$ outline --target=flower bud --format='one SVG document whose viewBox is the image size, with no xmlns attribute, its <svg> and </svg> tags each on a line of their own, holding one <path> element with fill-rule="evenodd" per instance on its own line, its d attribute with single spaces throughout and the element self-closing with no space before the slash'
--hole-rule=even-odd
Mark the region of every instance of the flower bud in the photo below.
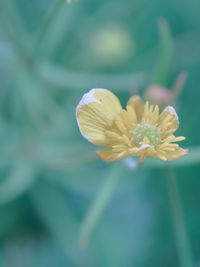
<svg viewBox="0 0 200 267">
<path fill-rule="evenodd" d="M 146 99 L 150 101 L 152 104 L 156 104 L 160 106 L 161 107 L 171 102 L 173 98 L 173 92 L 164 87 L 157 85 L 151 85 L 153 86 L 148 87 L 145 93 L 145 95 Z"/>
</svg>

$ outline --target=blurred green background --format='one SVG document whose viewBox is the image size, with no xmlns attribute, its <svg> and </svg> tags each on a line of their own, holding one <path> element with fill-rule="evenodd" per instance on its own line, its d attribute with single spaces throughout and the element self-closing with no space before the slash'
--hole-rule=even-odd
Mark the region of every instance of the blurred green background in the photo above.
<svg viewBox="0 0 200 267">
<path fill-rule="evenodd" d="M 200 107 L 199 103 L 200 95 L 200 39 L 199 0 L 98 0 L 83 0 L 67 2 L 63 0 L 0 0 L 0 208 L 0 267 L 53 267 L 80 266 L 111 267 L 200 266 L 200 215 L 199 211 L 200 195 L 200 130 L 199 121 Z M 78 130 L 75 115 L 75 108 L 82 95 L 90 89 L 101 87 L 112 90 L 121 100 L 124 105 L 133 91 L 138 91 L 142 97 L 146 88 L 155 83 L 171 88 L 177 76 L 182 71 L 187 71 L 188 79 L 182 92 L 176 103 L 180 121 L 179 135 L 188 137 L 181 145 L 190 149 L 189 155 L 171 164 L 175 173 L 182 209 L 177 196 L 176 186 L 167 182 L 168 176 L 164 163 L 159 160 L 147 160 L 143 166 L 136 171 L 131 170 L 123 162 L 106 164 L 96 157 L 94 152 L 97 148 L 83 139 Z"/>
</svg>

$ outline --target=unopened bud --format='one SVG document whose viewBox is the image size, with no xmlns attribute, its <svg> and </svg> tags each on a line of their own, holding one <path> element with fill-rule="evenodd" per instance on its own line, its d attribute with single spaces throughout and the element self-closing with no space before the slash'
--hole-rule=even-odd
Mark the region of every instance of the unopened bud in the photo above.
<svg viewBox="0 0 200 267">
<path fill-rule="evenodd" d="M 145 95 L 146 99 L 150 101 L 150 103 L 160 105 L 158 106 L 163 106 L 172 101 L 173 97 L 173 92 L 164 87 L 157 85 L 153 85 L 146 89 Z"/>
<path fill-rule="evenodd" d="M 172 90 L 168 90 L 168 89 L 162 86 L 158 85 L 153 85 L 147 88 L 145 95 L 146 99 L 150 101 L 152 104 L 156 104 L 162 107 L 168 104 L 171 104 L 176 101 L 176 100 L 182 91 L 184 87 L 187 77 L 187 72 L 181 72 L 177 77 L 174 84 L 172 88 Z"/>
</svg>

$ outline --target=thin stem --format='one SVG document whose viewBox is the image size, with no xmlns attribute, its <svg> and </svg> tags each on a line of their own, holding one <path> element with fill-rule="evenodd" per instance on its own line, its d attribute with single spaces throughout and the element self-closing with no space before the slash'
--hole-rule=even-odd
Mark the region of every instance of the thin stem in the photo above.
<svg viewBox="0 0 200 267">
<path fill-rule="evenodd" d="M 188 76 L 187 72 L 183 71 L 185 72 L 181 72 L 178 76 L 173 86 L 173 91 L 172 89 L 173 97 L 173 101 L 175 101 L 178 97 L 183 89 Z"/>
<path fill-rule="evenodd" d="M 180 266 L 183 267 L 193 267 L 195 266 L 191 249 L 190 244 L 187 233 L 181 204 L 180 196 L 177 185 L 176 178 L 174 171 L 172 167 L 168 165 L 166 168 L 168 189 L 169 199 L 171 206 L 172 217 L 174 226 L 176 242 L 176 244 L 179 256 L 180 262 Z"/>
<path fill-rule="evenodd" d="M 35 48 L 34 52 L 35 54 L 38 50 L 38 45 L 43 41 L 41 40 L 45 37 L 46 33 L 50 27 L 51 24 L 61 7 L 64 2 L 64 0 L 55 0 L 53 4 L 50 7 L 41 25 L 37 34 L 35 44 Z"/>
<path fill-rule="evenodd" d="M 10 2 L 8 1 L 3 0 L 1 1 L 0 2 L 0 15 L 2 23 L 6 30 L 6 33 L 8 37 L 12 42 L 12 44 L 14 44 L 15 51 L 21 55 L 24 59 L 28 59 L 30 56 L 30 46 L 29 41 L 27 37 L 20 27 L 19 23 L 18 18 L 11 9 L 10 6 Z"/>
<path fill-rule="evenodd" d="M 172 38 L 171 34 L 170 29 L 167 23 L 164 19 L 160 19 L 159 22 L 160 43 L 160 51 L 159 62 L 158 62 L 155 80 L 156 85 L 157 84 L 163 85 L 166 83 L 168 76 L 170 68 L 173 51 L 173 47 Z"/>
<path fill-rule="evenodd" d="M 104 181 L 96 197 L 89 208 L 84 219 L 80 229 L 79 244 L 82 248 L 86 246 L 87 246 L 90 236 L 92 232 L 106 208 L 111 199 L 112 198 L 115 191 L 119 182 L 120 177 L 122 176 L 121 173 L 121 165 L 119 164 L 115 164 L 109 171 L 109 172 L 106 176 Z"/>
</svg>

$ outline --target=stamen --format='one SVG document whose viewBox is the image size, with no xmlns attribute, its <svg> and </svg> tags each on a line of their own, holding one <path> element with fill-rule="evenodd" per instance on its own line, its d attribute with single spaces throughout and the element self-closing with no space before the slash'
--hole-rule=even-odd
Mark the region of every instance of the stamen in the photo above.
<svg viewBox="0 0 200 267">
<path fill-rule="evenodd" d="M 132 125 L 131 124 L 130 120 L 129 119 L 128 112 L 124 110 L 122 110 L 121 114 L 124 124 L 125 125 L 127 129 L 131 130 Z"/>
<path fill-rule="evenodd" d="M 148 118 L 149 112 L 149 103 L 147 100 L 145 104 L 144 111 L 143 118 L 146 119 Z"/>
<path fill-rule="evenodd" d="M 151 123 L 154 124 L 156 124 L 159 116 L 159 109 L 158 105 L 156 105 L 152 115 L 152 119 Z"/>
<path fill-rule="evenodd" d="M 118 128 L 122 133 L 126 134 L 127 133 L 127 129 L 126 129 L 120 116 L 118 116 L 115 121 L 115 123 Z"/>
<path fill-rule="evenodd" d="M 115 141 L 120 141 L 122 138 L 120 135 L 112 131 L 106 130 L 105 133 L 106 136 Z"/>
<path fill-rule="evenodd" d="M 132 146 L 130 141 L 128 137 L 124 134 L 123 135 L 123 139 L 126 144 L 130 147 Z"/>
<path fill-rule="evenodd" d="M 135 111 L 132 106 L 128 105 L 127 104 L 127 108 L 126 106 L 128 115 L 130 121 L 133 123 L 137 123 L 137 117 Z"/>
</svg>

